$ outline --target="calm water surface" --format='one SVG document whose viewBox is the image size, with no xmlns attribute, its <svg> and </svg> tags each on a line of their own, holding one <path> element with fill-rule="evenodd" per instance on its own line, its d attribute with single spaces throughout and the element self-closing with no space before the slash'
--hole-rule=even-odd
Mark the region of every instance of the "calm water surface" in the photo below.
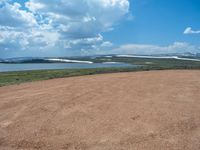
<svg viewBox="0 0 200 150">
<path fill-rule="evenodd" d="M 28 64 L 6 64 L 0 63 L 0 72 L 20 71 L 35 70 L 40 70 L 57 69 L 76 69 L 97 68 L 101 68 L 118 67 L 137 67 L 137 65 L 133 65 L 122 63 L 109 64 L 97 63 L 90 64 L 80 63 L 48 63 Z"/>
</svg>

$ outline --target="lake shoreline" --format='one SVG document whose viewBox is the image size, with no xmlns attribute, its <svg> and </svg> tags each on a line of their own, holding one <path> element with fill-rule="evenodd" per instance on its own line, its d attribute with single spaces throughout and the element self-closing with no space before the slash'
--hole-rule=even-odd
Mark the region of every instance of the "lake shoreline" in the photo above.
<svg viewBox="0 0 200 150">
<path fill-rule="evenodd" d="M 65 78 L 81 76 L 95 75 L 102 74 L 118 73 L 135 72 L 153 71 L 176 70 L 200 70 L 200 67 L 195 68 L 180 68 L 166 68 L 156 67 L 141 66 L 141 67 L 132 68 L 134 67 L 125 68 L 102 68 L 82 69 L 71 69 L 51 70 L 42 70 L 28 71 L 10 72 L 6 72 L 0 73 L 0 87 L 5 86 L 18 84 L 30 82 L 46 80 L 61 78 Z"/>
<path fill-rule="evenodd" d="M 5 72 L 22 71 L 26 71 L 43 70 L 49 70 L 66 69 L 82 69 L 99 68 L 110 68 L 119 67 L 117 68 L 126 67 L 137 67 L 137 65 L 124 63 L 122 62 L 117 62 L 115 63 L 0 63 L 0 73 Z"/>
</svg>

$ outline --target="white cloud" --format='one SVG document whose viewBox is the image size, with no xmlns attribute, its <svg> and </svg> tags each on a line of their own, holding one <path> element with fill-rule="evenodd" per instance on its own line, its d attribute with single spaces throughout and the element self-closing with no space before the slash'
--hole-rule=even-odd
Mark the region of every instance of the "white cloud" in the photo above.
<svg viewBox="0 0 200 150">
<path fill-rule="evenodd" d="M 0 26 L 0 32 L 1 30 L 0 37 L 0 49 L 15 50 L 19 50 L 17 51 L 23 50 L 38 49 L 45 48 L 49 48 L 55 46 L 56 43 L 54 43 L 58 40 L 59 36 L 56 32 L 42 31 L 37 29 L 33 29 L 25 32 L 21 30 L 16 30 L 16 28 L 12 27 L 4 27 Z"/>
<path fill-rule="evenodd" d="M 119 47 L 112 50 L 111 53 L 116 54 L 141 54 L 145 55 L 154 54 L 160 54 L 177 53 L 191 52 L 194 53 L 199 52 L 199 49 L 196 47 L 187 43 L 183 42 L 176 42 L 172 44 L 167 46 L 150 45 L 140 44 L 129 44 L 123 45 Z"/>
<path fill-rule="evenodd" d="M 109 41 L 106 41 L 102 43 L 101 46 L 102 47 L 112 47 L 113 45 L 114 44 Z"/>
<path fill-rule="evenodd" d="M 34 14 L 40 14 L 43 18 L 48 18 L 48 20 L 51 20 L 51 25 L 57 28 L 64 36 L 64 38 L 82 38 L 95 37 L 102 32 L 110 30 L 114 24 L 124 16 L 129 10 L 129 4 L 128 0 L 78 0 L 74 1 L 64 0 L 54 0 L 50 2 L 47 0 L 31 0 L 25 4 Z M 65 30 L 62 30 L 63 28 L 59 28 L 61 25 Z"/>
<path fill-rule="evenodd" d="M 31 0 L 25 4 L 34 14 L 40 14 L 43 19 L 47 17 L 50 22 L 49 25 L 53 26 L 56 31 L 60 33 L 60 40 L 67 42 L 71 42 L 72 40 L 78 41 L 82 40 L 82 42 L 86 41 L 86 46 L 88 41 L 84 39 L 89 39 L 94 38 L 94 41 L 102 32 L 109 31 L 117 21 L 129 11 L 129 4 L 128 0 L 78 0 L 74 1 L 64 0 L 52 0 L 50 4 L 48 0 Z"/>
<path fill-rule="evenodd" d="M 1 9 L 0 7 L 0 25 L 4 26 L 19 27 L 36 26 L 37 24 L 37 22 L 33 14 L 24 10 L 20 10 L 21 6 L 20 4 L 15 2 L 16 3 L 11 4 L 7 3 L 5 3 Z"/>
<path fill-rule="evenodd" d="M 92 49 L 90 50 L 98 49 L 102 47 L 111 46 L 109 42 L 104 40 L 100 33 L 110 31 L 116 25 L 121 18 L 129 12 L 129 0 L 75 0 L 71 1 L 67 0 L 52 0 L 51 2 L 48 0 L 30 0 L 25 3 L 26 10 L 18 3 L 11 1 L 2 0 L 0 4 L 0 50 L 4 49 L 9 50 L 31 50 L 35 49 L 35 51 L 40 52 L 40 50 L 44 50 L 65 51 L 71 51 L 70 54 L 81 52 L 85 50 Z"/>
<path fill-rule="evenodd" d="M 194 31 L 194 29 L 193 31 L 191 27 L 187 27 L 184 32 L 184 34 L 200 34 L 200 30 Z"/>
<path fill-rule="evenodd" d="M 4 51 L 8 52 L 11 51 L 17 53 L 18 51 L 31 52 L 37 54 L 44 52 L 55 54 L 66 55 L 94 54 L 110 53 L 123 54 L 154 54 L 192 52 L 200 51 L 194 46 L 187 43 L 177 42 L 168 46 L 163 46 L 139 44 L 128 44 L 120 46 L 117 48 L 113 48 L 114 46 L 112 42 L 104 40 L 102 33 L 113 30 L 115 26 L 127 13 L 131 18 L 126 19 L 132 19 L 132 17 L 129 13 L 129 0 L 50 0 L 30 0 L 25 3 L 26 10 L 20 4 L 9 0 L 0 0 L 0 57 L 2 57 Z M 184 34 L 198 34 L 200 31 L 193 31 L 191 27 L 188 27 L 184 32 Z M 108 49 L 112 49 L 109 52 Z"/>
</svg>

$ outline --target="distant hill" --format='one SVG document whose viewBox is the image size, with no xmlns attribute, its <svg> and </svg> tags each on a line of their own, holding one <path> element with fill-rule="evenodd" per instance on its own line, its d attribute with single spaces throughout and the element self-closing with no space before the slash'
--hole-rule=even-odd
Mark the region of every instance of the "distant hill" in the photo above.
<svg viewBox="0 0 200 150">
<path fill-rule="evenodd" d="M 198 61 L 199 60 L 200 62 L 200 53 L 195 54 L 188 52 L 186 53 L 181 53 L 183 54 L 177 53 L 166 54 L 150 55 L 132 55 L 134 54 L 127 55 L 129 54 L 122 55 L 124 54 L 118 55 L 113 54 L 111 55 L 101 55 L 87 56 L 81 57 L 83 56 L 77 57 L 26 57 L 14 58 L 0 59 L 0 63 L 84 63 L 103 62 L 107 62 L 112 61 L 112 58 L 117 57 L 128 57 L 143 58 L 162 59 L 177 59 Z"/>
</svg>

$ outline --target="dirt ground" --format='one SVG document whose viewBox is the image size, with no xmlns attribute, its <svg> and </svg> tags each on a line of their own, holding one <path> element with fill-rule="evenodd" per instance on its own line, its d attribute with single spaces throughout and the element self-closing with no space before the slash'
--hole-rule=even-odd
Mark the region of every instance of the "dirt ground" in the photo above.
<svg viewBox="0 0 200 150">
<path fill-rule="evenodd" d="M 37 149 L 48 150 L 142 150 L 200 150 L 200 71 L 150 71 L 148 72 L 121 73 L 56 79 L 3 87 L 0 88 L 0 150 L 33 150 Z"/>
</svg>

